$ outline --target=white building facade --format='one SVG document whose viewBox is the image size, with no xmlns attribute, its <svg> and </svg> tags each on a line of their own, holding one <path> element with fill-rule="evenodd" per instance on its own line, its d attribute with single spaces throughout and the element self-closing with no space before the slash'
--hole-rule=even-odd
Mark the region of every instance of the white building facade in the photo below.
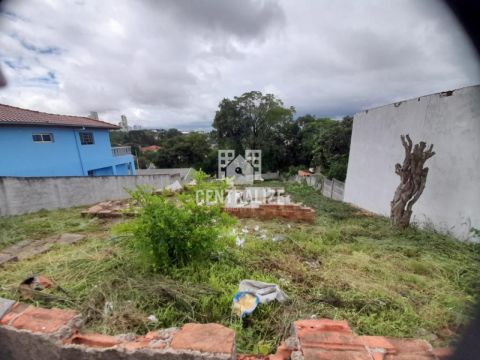
<svg viewBox="0 0 480 360">
<path fill-rule="evenodd" d="M 420 97 L 360 112 L 354 115 L 353 129 L 345 190 L 344 201 L 379 214 L 389 216 L 390 212 L 390 203 L 401 178 L 393 172 L 395 164 L 403 162 L 404 152 L 399 135 L 409 134 L 414 144 L 424 140 L 428 145 L 433 143 L 436 154 L 426 162 L 429 172 L 424 192 L 413 208 L 412 220 L 416 223 L 425 226 L 431 226 L 440 231 L 449 233 L 461 240 L 480 241 L 480 85 Z"/>
</svg>

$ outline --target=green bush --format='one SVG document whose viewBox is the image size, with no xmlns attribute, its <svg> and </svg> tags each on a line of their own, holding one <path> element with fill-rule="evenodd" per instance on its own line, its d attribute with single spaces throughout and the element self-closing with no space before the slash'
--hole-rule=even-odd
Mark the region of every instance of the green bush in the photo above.
<svg viewBox="0 0 480 360">
<path fill-rule="evenodd" d="M 164 195 L 157 195 L 140 188 L 131 194 L 133 202 L 139 207 L 138 213 L 134 220 L 117 226 L 117 232 L 124 233 L 129 233 L 133 235 L 132 245 L 143 257 L 144 262 L 152 266 L 154 270 L 166 270 L 173 266 L 183 266 L 193 261 L 207 257 L 221 245 L 219 239 L 224 226 L 230 223 L 230 217 L 222 211 L 220 204 L 209 206 L 197 205 L 194 190 L 172 197 Z"/>
<path fill-rule="evenodd" d="M 341 181 L 345 181 L 347 170 L 348 165 L 348 161 L 347 157 L 342 156 L 337 158 L 330 163 L 330 166 L 327 172 L 327 175 L 329 179 L 334 178 Z"/>
</svg>

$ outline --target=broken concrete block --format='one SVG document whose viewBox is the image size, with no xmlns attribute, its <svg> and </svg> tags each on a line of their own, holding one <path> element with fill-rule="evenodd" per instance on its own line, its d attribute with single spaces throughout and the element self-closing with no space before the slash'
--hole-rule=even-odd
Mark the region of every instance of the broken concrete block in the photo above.
<svg viewBox="0 0 480 360">
<path fill-rule="evenodd" d="M 1 298 L 0 296 L 0 319 L 4 318 L 3 317 L 10 309 L 15 303 L 15 301 L 7 299 Z"/>
<path fill-rule="evenodd" d="M 60 235 L 56 242 L 60 244 L 70 244 L 75 243 L 79 241 L 84 239 L 86 236 L 81 234 L 67 233 Z"/>
<path fill-rule="evenodd" d="M 184 189 L 183 188 L 183 187 L 178 180 L 173 183 L 169 185 L 165 188 L 166 190 L 174 192 L 178 192 Z"/>
<path fill-rule="evenodd" d="M 208 324 L 198 324 L 190 323 L 183 326 L 179 332 L 175 334 L 171 343 L 171 347 L 174 349 L 183 349 L 203 352 L 208 353 L 224 354 L 225 359 L 234 359 L 235 357 L 234 345 L 235 341 L 235 332 L 228 328 L 219 324 L 212 323 Z"/>
<path fill-rule="evenodd" d="M 14 261 L 18 260 L 18 257 L 15 255 L 14 255 L 7 253 L 0 253 L 0 266 L 10 261 Z"/>
</svg>

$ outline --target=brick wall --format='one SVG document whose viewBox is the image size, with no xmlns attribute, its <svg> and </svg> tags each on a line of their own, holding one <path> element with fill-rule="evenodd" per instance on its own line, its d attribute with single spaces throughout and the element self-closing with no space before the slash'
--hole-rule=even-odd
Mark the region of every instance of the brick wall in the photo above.
<svg viewBox="0 0 480 360">
<path fill-rule="evenodd" d="M 429 343 L 420 339 L 401 339 L 378 336 L 358 336 L 353 333 L 346 321 L 324 319 L 295 321 L 292 327 L 292 335 L 279 345 L 275 354 L 264 356 L 236 354 L 234 331 L 219 324 L 187 324 L 180 328 L 172 328 L 156 330 L 143 335 L 132 334 L 112 336 L 82 331 L 82 317 L 74 311 L 63 309 L 45 309 L 0 298 L 0 359 L 25 360 L 47 359 L 52 360 L 114 360 L 118 359 L 139 360 L 155 359 L 166 360 L 289 360 L 321 360 L 446 360 L 451 354 L 450 349 L 433 349 Z"/>
<path fill-rule="evenodd" d="M 308 207 L 304 207 L 298 204 L 261 204 L 257 207 L 225 207 L 225 211 L 234 216 L 241 218 L 254 218 L 268 220 L 276 218 L 281 218 L 293 221 L 313 222 L 315 218 L 315 211 Z"/>
<path fill-rule="evenodd" d="M 111 336 L 93 333 L 86 333 L 81 330 L 83 323 L 81 316 L 72 310 L 40 308 L 0 298 L 0 359 L 13 359 L 32 360 L 36 359 L 63 360 L 109 360 L 120 359 L 141 360 L 145 359 L 192 360 L 197 359 L 222 360 L 235 359 L 235 331 L 218 324 L 187 324 L 180 328 L 163 329 L 150 332 L 143 336 L 127 335 Z"/>
</svg>

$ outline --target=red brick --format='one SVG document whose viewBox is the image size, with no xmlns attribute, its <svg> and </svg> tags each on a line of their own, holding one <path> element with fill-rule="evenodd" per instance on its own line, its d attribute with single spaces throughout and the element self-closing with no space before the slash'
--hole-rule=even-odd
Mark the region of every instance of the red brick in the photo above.
<svg viewBox="0 0 480 360">
<path fill-rule="evenodd" d="M 131 341 L 119 344 L 118 347 L 122 348 L 128 351 L 132 351 L 148 347 L 150 340 L 145 337 L 139 337 L 133 341 Z"/>
<path fill-rule="evenodd" d="M 384 360 L 385 358 L 385 353 L 381 352 L 371 352 L 370 350 L 370 355 L 372 358 L 372 360 Z"/>
<path fill-rule="evenodd" d="M 453 349 L 449 348 L 437 348 L 432 351 L 432 354 L 437 357 L 438 360 L 447 360 L 452 354 L 453 356 Z"/>
<path fill-rule="evenodd" d="M 230 354 L 233 352 L 235 335 L 234 331 L 221 325 L 212 323 L 210 324 L 185 324 L 180 331 L 175 334 L 171 343 L 171 347 L 174 349 L 194 350 L 202 352 L 219 353 L 226 353 Z"/>
<path fill-rule="evenodd" d="M 434 355 L 422 353 L 424 354 L 414 353 L 409 353 L 405 354 L 390 354 L 392 355 L 387 354 L 384 359 L 387 360 L 435 360 L 435 359 Z"/>
<path fill-rule="evenodd" d="M 365 360 L 372 360 L 372 358 L 367 351 L 330 351 L 322 349 L 316 348 L 310 348 L 303 351 L 304 360 Z"/>
<path fill-rule="evenodd" d="M 412 353 L 416 354 L 429 353 L 432 351 L 432 347 L 427 341 L 420 339 L 408 339 L 390 338 L 386 338 L 396 349 L 399 354 L 403 354 Z"/>
<path fill-rule="evenodd" d="M 321 331 L 336 332 L 340 332 L 350 334 L 352 334 L 352 331 L 348 324 L 348 321 L 343 320 L 319 319 L 307 319 L 303 320 L 298 320 L 294 322 L 294 326 L 297 331 L 302 330 L 308 328 L 312 330 Z"/>
<path fill-rule="evenodd" d="M 48 309 L 32 307 L 28 307 L 15 319 L 9 324 L 18 329 L 22 329 L 29 330 L 33 332 L 49 333 L 53 333 L 57 331 L 62 327 L 68 324 L 77 314 L 75 311 L 52 308 L 54 309 Z"/>
<path fill-rule="evenodd" d="M 384 349 L 386 353 L 396 353 L 397 351 L 395 347 L 386 337 L 378 336 L 359 336 L 358 339 L 362 341 L 364 345 L 371 349 Z"/>
<path fill-rule="evenodd" d="M 115 346 L 121 343 L 121 341 L 115 337 L 101 334 L 93 333 L 77 333 L 64 342 L 67 344 L 74 344 L 100 348 L 106 348 Z"/>
<path fill-rule="evenodd" d="M 166 348 L 167 344 L 165 341 L 158 340 L 154 340 L 150 343 L 149 347 L 155 349 L 162 349 Z"/>
<path fill-rule="evenodd" d="M 283 341 L 278 347 L 276 353 L 272 355 L 269 356 L 269 360 L 286 360 L 290 359 L 290 356 L 293 350 L 293 349 L 287 347 Z"/>
<path fill-rule="evenodd" d="M 313 330 L 314 331 L 306 331 L 299 334 L 300 347 L 303 349 L 309 347 L 322 348 L 324 349 L 339 350 L 362 351 L 366 349 L 362 341 L 361 341 L 355 336 L 339 332 L 325 332 Z"/>
</svg>

